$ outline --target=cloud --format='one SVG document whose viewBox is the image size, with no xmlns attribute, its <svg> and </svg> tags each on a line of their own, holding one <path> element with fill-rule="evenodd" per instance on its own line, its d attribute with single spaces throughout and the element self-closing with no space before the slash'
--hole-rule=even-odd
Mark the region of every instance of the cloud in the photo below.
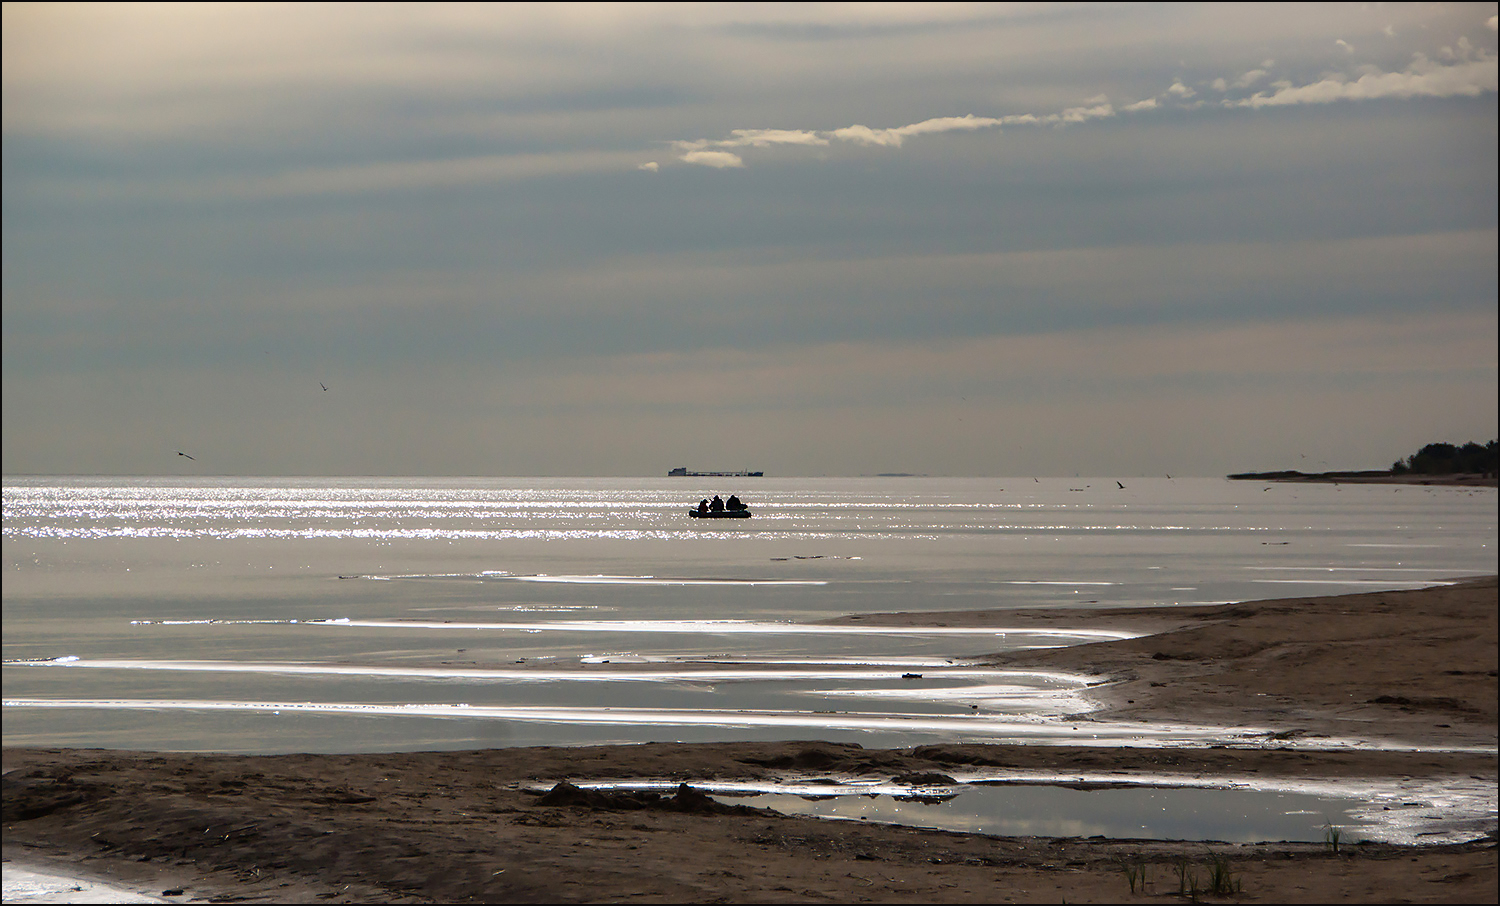
<svg viewBox="0 0 1500 906">
<path fill-rule="evenodd" d="M 900 148 L 912 136 L 990 129 L 1014 125 L 1070 125 L 1114 116 L 1119 112 L 1140 112 L 1161 106 L 1157 96 L 1116 108 L 1102 95 L 1058 113 L 1042 115 L 1026 114 L 995 117 L 973 115 L 936 117 L 897 127 L 879 128 L 856 124 L 827 131 L 771 129 L 735 129 L 727 140 L 674 141 L 683 161 L 722 168 L 745 166 L 738 154 L 713 149 L 736 147 L 766 148 L 779 145 L 826 146 L 832 139 L 870 147 Z M 1404 72 L 1386 73 L 1372 66 L 1362 67 L 1362 73 L 1356 80 L 1341 74 L 1331 74 L 1316 82 L 1300 86 L 1283 79 L 1270 82 L 1271 90 L 1245 98 L 1221 100 L 1222 106 L 1255 108 L 1363 99 L 1472 96 L 1497 90 L 1497 58 L 1475 49 L 1466 38 L 1459 37 L 1454 46 L 1441 48 L 1445 57 L 1462 61 L 1451 65 L 1435 63 L 1418 53 Z M 1219 77 L 1210 83 L 1215 90 L 1247 89 L 1266 80 L 1275 61 L 1267 58 L 1259 67 L 1245 72 L 1231 84 Z M 1178 78 L 1164 91 L 1168 99 L 1183 102 L 1196 97 L 1198 93 Z M 1188 109 L 1203 106 L 1202 100 L 1179 105 Z M 1352 52 L 1351 45 L 1339 38 L 1336 44 Z"/>
<path fill-rule="evenodd" d="M 938 117 L 899 127 L 875 129 L 859 124 L 834 130 L 830 133 L 834 138 L 870 146 L 901 147 L 907 137 L 961 131 L 974 131 L 1013 125 L 1061 124 L 1078 123 L 1095 118 L 1113 115 L 1115 111 L 1106 98 L 1101 96 L 1086 102 L 1092 105 L 1069 108 L 1060 113 L 1041 116 L 1026 114 L 1001 117 L 983 117 L 974 115 Z M 1135 109 L 1147 109 L 1137 104 Z M 1153 101 L 1145 106 L 1155 106 Z"/>
<path fill-rule="evenodd" d="M 1486 21 L 1486 25 L 1490 30 L 1495 31 L 1500 30 L 1500 16 L 1492 16 Z"/>
<path fill-rule="evenodd" d="M 743 158 L 731 151 L 721 150 L 727 148 L 766 148 L 776 146 L 827 146 L 830 140 L 815 132 L 804 130 L 770 129 L 736 129 L 731 131 L 731 138 L 722 140 L 699 139 L 673 141 L 673 146 L 680 152 L 679 159 L 687 163 L 719 168 L 740 168 L 745 166 Z"/>
<path fill-rule="evenodd" d="M 687 163 L 701 165 L 720 169 L 744 167 L 744 162 L 741 157 L 731 152 L 710 150 L 689 150 L 682 154 L 679 159 Z"/>
<path fill-rule="evenodd" d="M 735 138 L 713 144 L 723 147 L 747 146 L 761 148 L 776 145 L 793 145 L 824 146 L 829 144 L 829 140 L 812 131 L 773 129 L 737 129 L 730 132 Z"/>
<path fill-rule="evenodd" d="M 1475 49 L 1466 36 L 1460 36 L 1455 43 L 1457 48 L 1445 46 L 1440 49 L 1439 53 L 1445 60 L 1469 60 L 1475 58 Z"/>
<path fill-rule="evenodd" d="M 1354 53 L 1354 47 L 1342 39 L 1336 39 L 1335 45 L 1340 47 L 1347 53 Z"/>
<path fill-rule="evenodd" d="M 731 131 L 731 138 L 722 140 L 679 140 L 672 143 L 682 154 L 680 158 L 687 162 L 719 167 L 738 167 L 744 165 L 743 159 L 734 153 L 714 149 L 747 147 L 762 148 L 787 145 L 812 147 L 827 146 L 833 139 L 868 146 L 901 147 L 906 139 L 913 136 L 994 128 L 1004 124 L 1037 123 L 1047 120 L 1030 114 L 999 118 L 969 115 L 937 117 L 899 127 L 874 128 L 858 124 L 823 132 L 803 130 L 767 129 L 736 129 Z M 1064 111 L 1071 121 L 1080 121 L 1090 115 L 1099 115 L 1093 111 Z"/>
<path fill-rule="evenodd" d="M 1042 122 L 1060 125 L 1081 123 L 1091 119 L 1113 116 L 1116 112 L 1107 99 L 1101 96 L 1090 101 L 1093 106 L 1068 108 L 1061 113 L 1040 118 Z"/>
<path fill-rule="evenodd" d="M 656 172 L 659 170 L 659 165 L 656 161 L 652 161 L 640 165 L 638 169 L 643 171 Z"/>
<path fill-rule="evenodd" d="M 1406 71 L 1388 73 L 1374 70 L 1351 82 L 1341 75 L 1332 75 L 1312 84 L 1297 86 L 1284 82 L 1273 83 L 1274 92 L 1257 94 L 1249 98 L 1222 102 L 1227 106 L 1256 107 L 1327 103 L 1343 100 L 1360 100 L 1388 98 L 1476 96 L 1497 90 L 1497 60 L 1492 56 L 1448 66 L 1434 63 L 1418 53 Z"/>
<path fill-rule="evenodd" d="M 900 147 L 906 138 L 917 135 L 941 133 L 955 131 L 970 131 L 998 127 L 1007 121 L 1003 118 L 979 117 L 970 114 L 960 117 L 938 117 L 895 128 L 874 129 L 861 125 L 855 125 L 834 130 L 831 134 L 836 138 L 866 145 Z"/>
<path fill-rule="evenodd" d="M 700 139 L 694 140 L 680 140 L 672 142 L 680 151 L 693 151 L 720 148 L 733 148 L 748 147 L 763 148 L 781 145 L 824 146 L 829 145 L 829 139 L 813 130 L 763 129 L 736 129 L 731 131 L 732 138 L 721 140 Z"/>
<path fill-rule="evenodd" d="M 866 145 L 873 145 L 899 147 L 904 140 L 904 136 L 894 129 L 874 129 L 860 124 L 834 130 L 832 134 L 839 139 Z"/>
<path fill-rule="evenodd" d="M 1247 72 L 1233 83 L 1235 88 L 1249 88 L 1261 80 L 1268 76 L 1268 71 L 1264 68 L 1258 68 Z"/>
</svg>

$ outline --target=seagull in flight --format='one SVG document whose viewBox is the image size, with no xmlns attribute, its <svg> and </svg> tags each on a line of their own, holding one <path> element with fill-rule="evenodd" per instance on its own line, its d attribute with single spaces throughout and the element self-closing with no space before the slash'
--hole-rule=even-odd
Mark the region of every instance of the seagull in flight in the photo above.
<svg viewBox="0 0 1500 906">
<path fill-rule="evenodd" d="M 177 451 L 177 455 L 182 456 L 195 461 L 194 457 L 191 456 L 181 451 Z"/>
<path fill-rule="evenodd" d="M 1119 487 L 1119 489 L 1124 489 L 1125 487 L 1122 483 L 1117 480 L 1117 484 Z"/>
<path fill-rule="evenodd" d="M 328 389 L 320 380 L 320 387 L 322 387 L 322 390 L 326 392 Z"/>
</svg>

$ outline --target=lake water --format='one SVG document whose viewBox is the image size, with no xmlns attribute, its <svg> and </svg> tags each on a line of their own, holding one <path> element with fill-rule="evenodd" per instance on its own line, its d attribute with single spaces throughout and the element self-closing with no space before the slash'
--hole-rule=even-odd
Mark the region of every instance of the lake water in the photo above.
<svg viewBox="0 0 1500 906">
<path fill-rule="evenodd" d="M 1498 571 L 1496 490 L 1410 486 L 1274 484 L 1207 479 L 212 479 L 6 479 L 3 490 L 4 744 L 253 753 L 433 750 L 485 746 L 816 738 L 884 747 L 955 741 L 1173 745 L 1252 744 L 1267 728 L 1105 724 L 1087 719 L 1089 677 L 982 669 L 972 659 L 995 651 L 1096 641 L 1100 634 L 809 626 L 842 614 L 1052 607 L 1173 606 L 1423 586 Z M 745 520 L 692 520 L 687 508 L 711 494 L 739 493 L 755 515 Z"/>
</svg>

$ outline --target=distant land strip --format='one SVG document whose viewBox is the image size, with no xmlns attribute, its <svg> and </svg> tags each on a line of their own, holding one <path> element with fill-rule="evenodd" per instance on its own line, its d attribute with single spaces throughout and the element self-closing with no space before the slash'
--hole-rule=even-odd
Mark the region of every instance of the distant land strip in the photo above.
<svg viewBox="0 0 1500 906">
<path fill-rule="evenodd" d="M 1314 473 L 1305 473 L 1294 470 L 1237 473 L 1226 476 L 1231 480 L 1245 480 L 1291 482 L 1408 484 L 1414 485 L 1500 487 L 1500 477 L 1478 473 L 1428 474 L 1404 472 L 1400 473 L 1386 470 L 1338 471 Z"/>
</svg>

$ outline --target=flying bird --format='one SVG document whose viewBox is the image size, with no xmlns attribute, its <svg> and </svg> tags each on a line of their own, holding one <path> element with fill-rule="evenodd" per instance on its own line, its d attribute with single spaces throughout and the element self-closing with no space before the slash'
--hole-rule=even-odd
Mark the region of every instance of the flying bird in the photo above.
<svg viewBox="0 0 1500 906">
<path fill-rule="evenodd" d="M 1119 489 L 1123 489 L 1126 487 L 1122 483 L 1117 480 L 1117 484 L 1119 488 Z"/>
<path fill-rule="evenodd" d="M 191 456 L 181 451 L 177 451 L 177 455 L 185 457 L 195 461 L 194 457 Z"/>
<path fill-rule="evenodd" d="M 322 389 L 325 393 L 328 389 L 322 382 L 319 382 Z"/>
</svg>

